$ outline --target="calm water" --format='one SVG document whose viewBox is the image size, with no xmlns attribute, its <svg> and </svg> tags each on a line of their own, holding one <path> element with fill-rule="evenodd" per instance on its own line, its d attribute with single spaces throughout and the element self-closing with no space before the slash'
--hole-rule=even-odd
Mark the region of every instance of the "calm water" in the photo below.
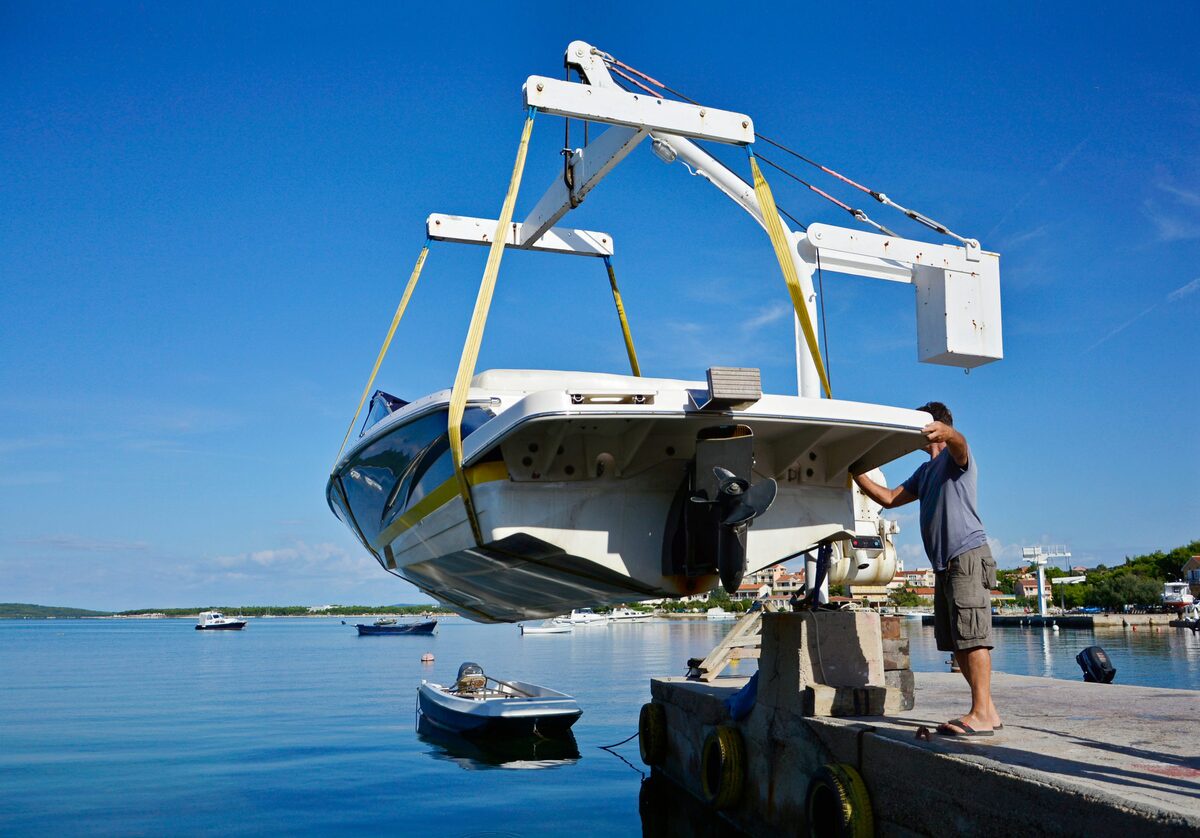
<svg viewBox="0 0 1200 838">
<path fill-rule="evenodd" d="M 0 621 L 0 834 L 391 834 L 433 836 L 640 835 L 639 771 L 599 748 L 633 735 L 651 675 L 682 674 L 687 657 L 703 656 L 729 627 L 729 623 L 671 622 L 579 628 L 573 635 L 520 637 L 514 626 L 483 626 L 456 619 L 442 621 L 437 637 L 360 638 L 336 619 L 254 620 L 243 633 L 195 632 L 188 621 Z M 451 681 L 460 661 L 478 660 L 490 674 L 550 685 L 576 695 L 585 713 L 574 729 L 577 752 L 504 754 L 519 761 L 496 766 L 497 756 L 421 739 L 414 730 L 415 690 L 421 679 Z M 1200 689 L 1200 640 L 1187 631 L 1104 633 L 1002 629 L 996 669 L 1078 679 L 1075 651 L 1094 642 L 1106 648 L 1118 669 L 1117 682 Z M 932 632 L 911 623 L 915 669 L 945 670 L 945 655 L 934 650 Z M 616 749 L 638 765 L 636 741 Z M 419 663 L 425 651 L 437 655 L 434 664 Z"/>
</svg>

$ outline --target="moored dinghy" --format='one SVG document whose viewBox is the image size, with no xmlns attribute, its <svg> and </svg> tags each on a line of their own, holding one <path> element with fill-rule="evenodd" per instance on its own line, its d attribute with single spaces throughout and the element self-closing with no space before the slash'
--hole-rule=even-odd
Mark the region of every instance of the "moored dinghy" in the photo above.
<svg viewBox="0 0 1200 838">
<path fill-rule="evenodd" d="M 567 733 L 582 712 L 574 698 L 546 687 L 518 681 L 502 681 L 486 675 L 477 663 L 465 662 L 460 666 L 455 683 L 448 687 L 423 680 L 418 690 L 418 707 L 423 719 L 462 736 L 517 736 L 536 735 L 549 737 Z"/>
<path fill-rule="evenodd" d="M 437 625 L 437 619 L 412 623 L 398 624 L 392 624 L 378 625 L 356 624 L 356 628 L 360 636 L 407 635 L 433 635 Z"/>
</svg>

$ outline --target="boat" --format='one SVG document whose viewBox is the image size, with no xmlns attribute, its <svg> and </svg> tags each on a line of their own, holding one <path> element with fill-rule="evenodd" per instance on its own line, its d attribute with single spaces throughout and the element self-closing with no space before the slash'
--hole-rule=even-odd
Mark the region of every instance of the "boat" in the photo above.
<svg viewBox="0 0 1200 838">
<path fill-rule="evenodd" d="M 392 626 L 397 624 L 397 620 L 395 618 L 385 617 L 384 618 L 380 618 L 374 621 L 373 626 Z"/>
<path fill-rule="evenodd" d="M 529 625 L 524 623 L 520 624 L 520 635 L 530 635 L 567 634 L 573 632 L 573 627 L 568 623 L 560 623 L 553 620 L 547 620 L 538 625 Z"/>
<path fill-rule="evenodd" d="M 1165 608 L 1181 610 L 1188 608 L 1195 602 L 1195 598 L 1191 592 L 1188 582 L 1166 582 L 1161 597 L 1162 604 Z"/>
<path fill-rule="evenodd" d="M 618 607 L 608 613 L 609 620 L 613 623 L 619 623 L 642 622 L 650 620 L 653 616 L 651 612 L 640 611 L 627 607 Z"/>
<path fill-rule="evenodd" d="M 328 506 L 384 570 L 407 580 L 454 611 L 478 622 L 539 620 L 579 608 L 701 593 L 719 584 L 734 593 L 744 575 L 797 557 L 819 546 L 834 545 L 830 583 L 883 584 L 895 576 L 894 528 L 850 481 L 849 474 L 871 471 L 924 446 L 929 413 L 832 398 L 814 327 L 813 278 L 819 267 L 912 285 L 917 291 L 918 360 L 969 369 L 1001 358 L 999 257 L 972 239 L 936 244 L 814 223 L 806 231 L 776 230 L 778 213 L 752 154 L 753 187 L 690 140 L 700 139 L 748 148 L 756 141 L 750 116 L 672 101 L 670 107 L 652 108 L 615 85 L 605 52 L 575 41 L 565 55 L 581 84 L 533 76 L 523 90 L 530 119 L 538 109 L 610 126 L 590 148 L 586 174 L 581 151 L 567 161 L 583 192 L 576 194 L 558 161 L 553 185 L 523 223 L 511 218 L 529 133 L 525 133 L 509 199 L 497 220 L 432 213 L 425 221 L 426 242 L 483 245 L 491 250 L 457 374 L 446 388 L 416 397 L 372 389 L 378 369 L 430 249 L 423 249 L 325 487 Z M 662 161 L 682 160 L 767 229 L 797 320 L 797 395 L 765 393 L 755 368 L 708 366 L 704 377 L 668 378 L 642 374 L 611 268 L 613 241 L 609 233 L 553 226 L 647 135 Z M 505 248 L 600 259 L 607 265 L 633 373 L 520 369 L 475 370 L 479 345 Z M 368 392 L 373 394 L 357 437 L 350 441 Z M 597 88 L 605 88 L 603 102 L 572 112 L 569 102 L 597 103 Z"/>
<path fill-rule="evenodd" d="M 739 613 L 725 611 L 720 605 L 707 609 L 705 618 L 709 621 L 736 621 L 739 617 Z"/>
<path fill-rule="evenodd" d="M 486 675 L 478 664 L 465 661 L 459 668 L 455 682 L 449 687 L 423 680 L 418 689 L 418 709 L 423 719 L 446 730 L 468 737 L 537 735 L 547 737 L 565 735 L 583 712 L 573 697 L 546 687 L 518 681 L 499 680 Z"/>
<path fill-rule="evenodd" d="M 199 616 L 199 620 L 194 629 L 198 630 L 242 630 L 246 625 L 246 620 L 229 617 L 218 611 L 202 611 Z"/>
<path fill-rule="evenodd" d="M 437 625 L 437 619 L 417 622 L 391 625 L 378 625 L 356 624 L 355 626 L 360 636 L 394 635 L 433 635 Z"/>
<path fill-rule="evenodd" d="M 562 625 L 576 626 L 606 624 L 609 620 L 607 615 L 595 613 L 591 608 L 573 609 L 569 614 L 564 615 L 554 618 L 553 622 Z"/>
</svg>

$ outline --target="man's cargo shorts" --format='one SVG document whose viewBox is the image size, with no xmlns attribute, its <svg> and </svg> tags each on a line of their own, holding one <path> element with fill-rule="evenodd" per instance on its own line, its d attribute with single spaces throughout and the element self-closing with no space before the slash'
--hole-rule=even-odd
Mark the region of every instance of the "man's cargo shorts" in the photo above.
<svg viewBox="0 0 1200 838">
<path fill-rule="evenodd" d="M 991 635 L 991 589 L 996 586 L 996 566 L 988 546 L 984 545 L 967 551 L 951 559 L 945 570 L 935 574 L 934 610 L 936 644 L 939 651 L 960 651 L 979 647 L 992 648 Z"/>
</svg>

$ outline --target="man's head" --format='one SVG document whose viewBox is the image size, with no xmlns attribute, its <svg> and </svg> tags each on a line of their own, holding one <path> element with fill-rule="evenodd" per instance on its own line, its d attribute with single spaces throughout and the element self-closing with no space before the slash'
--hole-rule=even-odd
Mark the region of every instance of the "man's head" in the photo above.
<svg viewBox="0 0 1200 838">
<path fill-rule="evenodd" d="M 951 412 L 945 404 L 937 401 L 931 401 L 915 409 L 919 411 L 930 413 L 934 421 L 940 422 L 953 427 L 953 417 Z"/>
</svg>

